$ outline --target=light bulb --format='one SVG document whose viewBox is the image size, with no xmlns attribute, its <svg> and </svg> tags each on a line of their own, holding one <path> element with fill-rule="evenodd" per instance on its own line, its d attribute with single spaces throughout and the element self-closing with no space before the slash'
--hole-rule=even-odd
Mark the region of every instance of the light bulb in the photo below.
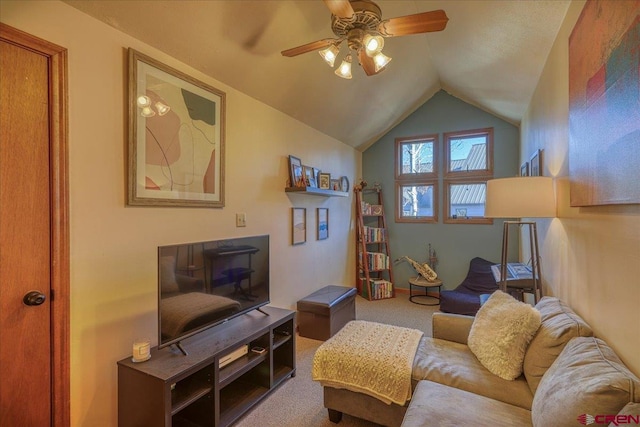
<svg viewBox="0 0 640 427">
<path fill-rule="evenodd" d="M 332 45 L 327 48 L 320 51 L 319 52 L 319 53 L 324 60 L 332 67 L 334 66 L 335 60 L 339 52 L 339 49 L 336 45 Z"/>
<path fill-rule="evenodd" d="M 349 79 L 353 78 L 352 77 L 351 70 L 351 54 L 349 54 L 342 62 L 340 66 L 336 69 L 335 74 L 342 78 Z"/>
<path fill-rule="evenodd" d="M 375 72 L 377 72 L 384 68 L 393 59 L 389 57 L 380 52 L 373 57 L 373 58 L 375 66 Z"/>
<path fill-rule="evenodd" d="M 383 37 L 379 36 L 373 36 L 368 34 L 364 37 L 363 42 L 367 56 L 372 57 L 382 51 L 384 45 L 384 41 Z"/>
</svg>

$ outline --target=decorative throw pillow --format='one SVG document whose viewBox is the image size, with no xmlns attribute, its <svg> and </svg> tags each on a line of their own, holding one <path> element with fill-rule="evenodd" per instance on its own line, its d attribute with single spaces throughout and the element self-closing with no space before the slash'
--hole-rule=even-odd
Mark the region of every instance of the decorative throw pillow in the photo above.
<svg viewBox="0 0 640 427">
<path fill-rule="evenodd" d="M 524 357 L 527 347 L 541 324 L 541 315 L 536 309 L 528 304 L 518 301 L 510 295 L 498 290 L 494 292 L 477 313 L 471 328 L 468 339 L 468 346 L 484 367 L 494 374 L 506 380 L 513 380 L 522 374 Z"/>
</svg>

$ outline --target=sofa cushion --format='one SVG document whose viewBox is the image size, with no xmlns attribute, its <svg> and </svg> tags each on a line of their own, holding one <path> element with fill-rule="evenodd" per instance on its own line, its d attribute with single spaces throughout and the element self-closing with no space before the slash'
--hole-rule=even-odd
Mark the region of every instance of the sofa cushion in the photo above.
<svg viewBox="0 0 640 427">
<path fill-rule="evenodd" d="M 416 382 L 420 380 L 428 380 L 508 403 L 529 410 L 532 404 L 533 396 L 523 375 L 513 381 L 503 379 L 489 372 L 478 360 L 466 345 L 445 340 L 423 337 L 419 345 L 413 362 L 412 379 Z"/>
<path fill-rule="evenodd" d="M 559 299 L 554 297 L 543 297 L 536 306 L 541 315 L 541 325 L 528 347 L 524 360 L 523 371 L 531 390 L 534 395 L 542 377 L 571 339 L 580 336 L 588 337 L 594 335 L 588 324 Z"/>
<path fill-rule="evenodd" d="M 420 381 L 417 386 L 415 392 L 402 423 L 402 427 L 455 426 L 531 426 L 531 414 L 528 410 L 463 390 L 429 381 Z"/>
<path fill-rule="evenodd" d="M 532 418 L 534 426 L 566 425 L 575 425 L 577 417 L 586 414 L 596 415 L 601 414 L 617 414 L 627 403 L 640 401 L 640 380 L 631 373 L 622 363 L 618 357 L 604 341 L 593 337 L 578 337 L 571 340 L 565 347 L 556 360 L 543 376 L 538 386 L 532 405 Z"/>
<path fill-rule="evenodd" d="M 518 301 L 511 296 L 501 291 L 495 291 L 478 312 L 471 328 L 468 340 L 468 346 L 481 363 L 492 373 L 506 380 L 513 380 L 522 374 L 523 362 L 527 347 L 540 325 L 541 319 L 540 314 L 536 309 L 525 303 Z"/>
</svg>

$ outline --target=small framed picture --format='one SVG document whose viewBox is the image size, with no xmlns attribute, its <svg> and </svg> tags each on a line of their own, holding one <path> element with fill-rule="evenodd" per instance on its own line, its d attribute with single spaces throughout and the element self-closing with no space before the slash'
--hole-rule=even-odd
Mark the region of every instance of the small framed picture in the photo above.
<svg viewBox="0 0 640 427">
<path fill-rule="evenodd" d="M 303 165 L 303 173 L 306 185 L 306 187 L 317 187 L 316 180 L 314 174 L 314 168 L 313 168 L 309 166 Z"/>
<path fill-rule="evenodd" d="M 297 245 L 302 244 L 306 242 L 306 208 L 292 208 L 292 219 L 291 223 L 292 231 L 292 245 Z"/>
<path fill-rule="evenodd" d="M 467 209 L 465 208 L 456 208 L 455 210 L 457 219 L 466 219 L 467 217 Z"/>
<path fill-rule="evenodd" d="M 329 232 L 329 213 L 328 208 L 317 208 L 317 240 L 324 240 L 328 238 Z"/>
<path fill-rule="evenodd" d="M 331 187 L 331 175 L 330 173 L 326 173 L 320 172 L 318 175 L 318 185 L 320 189 L 330 189 Z"/>
<path fill-rule="evenodd" d="M 523 177 L 529 176 L 529 163 L 527 162 L 525 162 L 521 165 L 520 170 L 520 176 Z"/>
<path fill-rule="evenodd" d="M 290 186 L 295 187 L 299 186 L 299 180 L 301 176 L 302 172 L 302 164 L 300 159 L 294 156 L 289 155 L 289 172 Z M 296 167 L 300 167 L 300 175 L 296 175 Z"/>
<path fill-rule="evenodd" d="M 292 165 L 292 171 L 293 176 L 292 181 L 292 186 L 295 187 L 306 187 L 306 181 L 303 174 L 303 170 L 302 166 L 293 164 L 295 165 Z"/>
<path fill-rule="evenodd" d="M 531 156 L 530 161 L 530 176 L 541 176 L 542 170 L 542 154 L 540 149 L 539 149 L 535 151 L 535 153 Z"/>
<path fill-rule="evenodd" d="M 340 180 L 338 179 L 331 179 L 330 182 L 330 189 L 333 190 L 337 191 L 341 191 L 341 187 Z"/>
</svg>

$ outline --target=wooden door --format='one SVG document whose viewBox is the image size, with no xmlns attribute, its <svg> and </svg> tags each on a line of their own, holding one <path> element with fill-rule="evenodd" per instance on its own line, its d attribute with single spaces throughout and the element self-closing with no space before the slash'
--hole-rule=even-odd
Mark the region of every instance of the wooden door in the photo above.
<svg viewBox="0 0 640 427">
<path fill-rule="evenodd" d="M 64 79 L 66 61 L 65 50 L 3 25 L 0 29 L 0 357 L 0 426 L 45 426 L 69 424 L 68 395 L 69 381 L 68 358 L 68 230 L 66 217 L 67 205 L 66 174 L 66 103 Z"/>
</svg>

